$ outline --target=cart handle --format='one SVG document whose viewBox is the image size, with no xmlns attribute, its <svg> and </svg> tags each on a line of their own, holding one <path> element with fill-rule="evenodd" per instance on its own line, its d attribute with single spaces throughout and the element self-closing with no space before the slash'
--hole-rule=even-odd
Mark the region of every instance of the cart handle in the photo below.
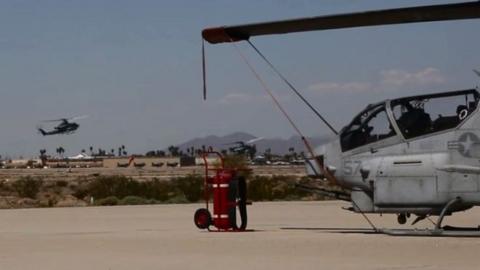
<svg viewBox="0 0 480 270">
<path fill-rule="evenodd" d="M 215 154 L 219 157 L 220 161 L 221 169 L 224 169 L 224 159 L 221 153 L 216 151 L 214 151 L 208 150 L 210 151 L 202 152 L 202 159 L 203 159 L 206 170 L 206 171 L 210 170 L 208 168 L 208 164 L 207 157 L 211 154 Z"/>
</svg>

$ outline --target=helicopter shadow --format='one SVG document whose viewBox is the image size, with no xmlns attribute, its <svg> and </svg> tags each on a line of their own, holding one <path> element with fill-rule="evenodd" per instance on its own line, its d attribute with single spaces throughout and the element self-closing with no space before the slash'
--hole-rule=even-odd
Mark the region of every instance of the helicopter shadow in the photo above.
<svg viewBox="0 0 480 270">
<path fill-rule="evenodd" d="M 282 227 L 281 230 L 300 231 L 315 231 L 325 233 L 329 233 L 348 234 L 378 234 L 380 233 L 370 228 L 346 228 L 318 227 Z"/>
</svg>

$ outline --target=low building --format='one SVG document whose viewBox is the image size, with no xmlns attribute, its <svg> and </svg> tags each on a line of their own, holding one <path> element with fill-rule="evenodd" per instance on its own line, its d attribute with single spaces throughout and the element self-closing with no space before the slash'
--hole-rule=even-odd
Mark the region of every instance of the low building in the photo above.
<svg viewBox="0 0 480 270">
<path fill-rule="evenodd" d="M 48 159 L 46 160 L 44 165 L 47 167 L 52 168 L 88 168 L 103 167 L 103 159 L 99 158 L 79 159 L 70 159 L 64 158 L 66 159 Z"/>
<path fill-rule="evenodd" d="M 133 168 L 137 167 L 138 168 L 151 168 L 172 167 L 176 167 L 180 166 L 180 158 L 176 157 L 146 157 L 143 156 L 139 157 L 134 157 L 132 160 L 132 157 L 109 157 L 103 159 L 103 167 L 108 168 L 121 168 L 125 167 L 125 168 L 129 167 Z"/>
</svg>

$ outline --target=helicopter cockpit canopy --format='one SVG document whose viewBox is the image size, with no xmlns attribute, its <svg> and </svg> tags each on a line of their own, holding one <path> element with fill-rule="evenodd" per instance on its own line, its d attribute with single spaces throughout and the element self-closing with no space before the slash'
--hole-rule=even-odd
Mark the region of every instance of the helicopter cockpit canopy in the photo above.
<svg viewBox="0 0 480 270">
<path fill-rule="evenodd" d="M 397 135 L 391 124 L 386 112 L 385 103 L 380 103 L 375 105 L 370 105 L 353 120 L 351 124 L 342 130 L 341 137 L 342 150 L 345 151 L 382 140 Z"/>
<path fill-rule="evenodd" d="M 434 94 L 409 97 L 391 100 L 387 100 L 373 105 L 370 105 L 354 118 L 352 122 L 341 131 L 340 138 L 342 150 L 343 152 L 347 151 L 387 139 L 397 135 L 404 140 L 455 128 L 467 118 L 477 107 L 479 99 L 479 94 L 475 89 Z"/>
<path fill-rule="evenodd" d="M 404 98 L 391 101 L 391 107 L 396 122 L 404 137 L 408 139 L 453 128 L 457 127 L 460 123 L 476 109 L 478 103 L 479 95 L 476 90 L 467 90 L 448 93 L 421 96 Z"/>
</svg>

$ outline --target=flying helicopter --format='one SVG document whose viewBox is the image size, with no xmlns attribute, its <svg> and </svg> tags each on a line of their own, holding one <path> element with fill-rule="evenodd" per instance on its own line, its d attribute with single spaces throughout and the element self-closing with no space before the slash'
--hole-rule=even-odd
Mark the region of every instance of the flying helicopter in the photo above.
<svg viewBox="0 0 480 270">
<path fill-rule="evenodd" d="M 314 112 L 335 135 L 331 142 L 314 149 L 295 124 L 246 58 L 237 50 L 242 58 L 295 130 L 299 133 L 310 155 L 306 161 L 308 174 L 326 183 L 315 189 L 324 194 L 351 202 L 350 210 L 363 215 L 375 231 L 392 235 L 463 236 L 480 236 L 480 228 L 455 228 L 442 225 L 443 217 L 459 211 L 464 211 L 480 204 L 480 116 L 478 103 L 480 99 L 478 89 L 451 91 L 386 100 L 369 105 L 339 132 L 316 110 L 251 41 L 251 37 L 265 35 L 310 31 L 411 23 L 474 19 L 480 18 L 480 1 L 451 4 L 422 6 L 303 18 L 288 20 L 209 28 L 202 30 L 202 38 L 211 44 L 230 43 L 237 49 L 235 42 L 245 41 L 310 109 Z M 405 224 L 408 218 L 415 215 L 413 224 L 431 216 L 439 216 L 433 229 L 417 230 L 377 229 L 369 220 L 365 213 L 386 214 L 397 214 L 399 224 Z M 202 44 L 203 63 L 203 94 L 206 99 L 205 43 Z"/>
<path fill-rule="evenodd" d="M 85 115 L 81 116 L 79 116 L 71 118 L 64 118 L 49 120 L 45 120 L 41 122 L 60 122 L 60 124 L 59 124 L 49 131 L 44 130 L 42 127 L 37 127 L 39 133 L 45 136 L 60 134 L 71 134 L 75 132 L 79 127 L 81 125 L 72 121 L 83 119 L 87 117 L 89 117 Z"/>
<path fill-rule="evenodd" d="M 243 155 L 248 154 L 250 158 L 253 158 L 256 152 L 256 148 L 254 144 L 256 142 L 265 139 L 262 137 L 258 137 L 260 138 L 255 138 L 248 141 L 238 141 L 231 143 L 229 143 L 229 145 L 233 145 L 235 146 L 229 148 L 229 149 L 232 153 L 241 154 Z"/>
</svg>

